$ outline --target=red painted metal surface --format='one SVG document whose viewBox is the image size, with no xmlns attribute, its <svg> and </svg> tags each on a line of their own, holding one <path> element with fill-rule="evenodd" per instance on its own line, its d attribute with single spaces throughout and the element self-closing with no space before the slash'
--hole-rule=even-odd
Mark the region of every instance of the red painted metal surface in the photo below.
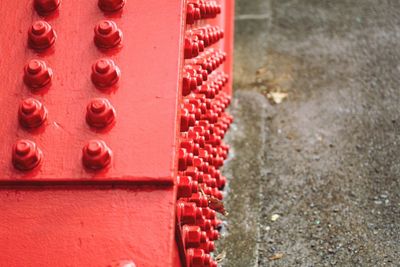
<svg viewBox="0 0 400 267">
<path fill-rule="evenodd" d="M 4 19 L 0 25 L 0 74 L 2 78 L 1 107 L 0 114 L 3 124 L 0 128 L 0 203 L 2 210 L 0 217 L 0 266 L 137 266 L 184 266 L 201 267 L 216 266 L 212 253 L 219 235 L 216 229 L 220 222 L 216 213 L 224 213 L 222 202 L 222 190 L 226 182 L 219 170 L 227 157 L 229 148 L 222 140 L 233 119 L 225 111 L 230 102 L 232 78 L 233 0 L 172 0 L 166 5 L 154 0 L 93 0 L 89 1 L 69 0 L 22 0 L 18 1 L 0 1 L 0 16 Z"/>
<path fill-rule="evenodd" d="M 4 123 L 0 130 L 2 145 L 0 149 L 0 180 L 5 181 L 44 181 L 103 180 L 173 182 L 174 158 L 176 143 L 178 89 L 179 87 L 179 66 L 181 58 L 181 41 L 182 21 L 184 16 L 182 0 L 171 1 L 161 8 L 158 1 L 130 1 L 119 11 L 112 13 L 103 13 L 95 1 L 62 1 L 57 10 L 46 16 L 40 16 L 33 7 L 32 1 L 1 1 L 0 10 L 2 17 L 8 17 L 0 26 L 2 37 L 0 54 L 2 79 L 1 117 Z M 11 146 L 19 139 L 28 139 L 34 141 L 43 152 L 42 165 L 31 174 L 16 172 L 10 164 Z M 82 168 L 81 156 L 84 145 L 91 139 L 100 139 L 106 142 L 113 152 L 112 167 L 102 172 L 93 173 Z M 98 97 L 107 98 L 116 110 L 115 126 L 109 129 L 93 129 L 85 122 L 86 107 L 91 100 Z M 47 121 L 39 128 L 32 130 L 22 127 L 16 119 L 19 102 L 31 96 L 44 104 L 48 111 Z M 57 36 L 51 48 L 38 50 L 31 49 L 28 34 L 39 21 L 51 26 Z M 101 58 L 112 59 L 120 70 L 120 79 L 118 84 L 104 88 L 107 79 L 93 78 L 92 73 L 92 65 Z M 33 59 L 42 60 L 52 71 L 52 82 L 43 88 L 46 75 L 41 72 L 23 79 L 24 66 Z M 119 37 L 113 31 L 101 39 L 97 34 L 99 25 L 106 28 L 109 21 L 113 26 L 117 25 L 121 32 L 122 42 L 118 44 Z M 102 42 L 106 45 L 117 46 L 110 49 L 100 49 L 95 45 Z M 40 37 L 41 48 L 50 39 Z M 109 74 L 108 79 L 114 82 L 116 74 Z M 92 81 L 96 81 L 100 88 L 96 88 Z M 35 80 L 32 76 L 41 76 Z"/>
<path fill-rule="evenodd" d="M 174 224 L 172 219 L 174 215 L 174 204 L 173 191 L 172 187 L 136 186 L 56 186 L 33 186 L 16 189 L 12 188 L 1 188 L 0 193 L 0 204 L 2 208 L 0 219 L 0 258 L 1 266 L 102 266 L 106 267 L 113 262 L 127 260 L 131 260 L 138 266 L 172 266 L 172 257 L 174 237 Z"/>
</svg>

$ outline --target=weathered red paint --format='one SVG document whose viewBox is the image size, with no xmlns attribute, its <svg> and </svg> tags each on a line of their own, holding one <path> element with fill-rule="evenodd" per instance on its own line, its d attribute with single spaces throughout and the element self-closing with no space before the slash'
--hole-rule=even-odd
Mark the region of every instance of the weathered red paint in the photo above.
<svg viewBox="0 0 400 267">
<path fill-rule="evenodd" d="M 108 0 L 78 1 L 23 0 L 19 1 L 0 1 L 0 10 L 2 39 L 0 53 L 0 73 L 3 78 L 0 117 L 2 121 L 0 155 L 0 266 L 132 266 L 183 266 L 204 267 L 217 266 L 211 255 L 219 235 L 215 229 L 220 223 L 209 201 L 222 199 L 221 190 L 227 181 L 218 170 L 227 156 L 228 148 L 221 141 L 232 121 L 225 111 L 230 102 L 231 86 L 231 71 L 233 0 L 170 0 L 166 6 L 157 0 L 138 1 Z"/>
</svg>

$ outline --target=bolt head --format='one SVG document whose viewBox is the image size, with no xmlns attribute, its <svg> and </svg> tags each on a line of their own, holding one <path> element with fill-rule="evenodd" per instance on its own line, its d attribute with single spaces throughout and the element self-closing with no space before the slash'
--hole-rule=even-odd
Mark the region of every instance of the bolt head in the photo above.
<svg viewBox="0 0 400 267">
<path fill-rule="evenodd" d="M 15 168 L 22 171 L 26 171 L 31 170 L 38 166 L 42 160 L 42 156 L 43 156 L 41 151 L 33 141 L 23 139 L 17 141 L 14 145 L 12 149 L 12 162 Z"/>
<path fill-rule="evenodd" d="M 207 242 L 202 244 L 202 248 L 207 252 L 209 253 L 214 251 L 215 249 L 215 245 L 213 241 L 207 241 Z"/>
<path fill-rule="evenodd" d="M 91 140 L 83 147 L 82 152 L 83 156 L 82 157 L 82 161 L 84 166 L 89 169 L 94 170 L 98 170 L 103 169 L 110 165 L 111 161 L 112 155 L 111 149 L 107 146 L 105 142 L 101 140 Z"/>
<path fill-rule="evenodd" d="M 51 68 L 48 68 L 45 62 L 41 60 L 32 59 L 25 65 L 24 72 L 24 81 L 27 86 L 33 89 L 38 89 L 43 87 L 47 85 L 51 82 L 53 74 Z"/>
<path fill-rule="evenodd" d="M 52 26 L 45 21 L 40 20 L 33 23 L 31 27 L 28 32 L 28 44 L 29 44 L 31 48 L 39 50 L 47 49 L 53 45 L 56 39 L 56 34 Z"/>
<path fill-rule="evenodd" d="M 38 74 L 42 69 L 42 65 L 40 61 L 38 60 L 31 60 L 27 65 L 27 72 L 30 74 L 35 75 L 33 74 Z"/>
<path fill-rule="evenodd" d="M 115 12 L 123 8 L 124 6 L 126 1 L 124 0 L 99 0 L 98 3 L 99 8 L 105 12 Z"/>
<path fill-rule="evenodd" d="M 184 197 L 191 197 L 192 193 L 197 191 L 198 184 L 197 181 L 192 181 L 192 179 L 190 177 L 186 176 L 179 176 L 178 179 L 178 196 L 179 198 Z"/>
<path fill-rule="evenodd" d="M 189 261 L 189 266 L 205 266 L 206 255 L 204 251 L 204 250 L 196 248 L 189 248 L 191 249 L 187 249 L 186 253 L 187 259 L 188 263 Z"/>
<path fill-rule="evenodd" d="M 178 216 L 183 224 L 195 224 L 198 211 L 198 210 L 195 203 L 191 202 L 187 202 L 179 201 L 177 204 L 178 209 L 177 210 Z"/>
<path fill-rule="evenodd" d="M 121 74 L 120 70 L 116 65 L 113 60 L 109 59 L 104 59 L 104 58 L 96 61 L 92 66 L 92 72 L 91 79 L 94 85 L 99 88 L 106 88 L 110 87 L 114 85 L 119 81 Z"/>
<path fill-rule="evenodd" d="M 41 102 L 33 98 L 28 98 L 21 102 L 18 113 L 18 117 L 20 124 L 26 128 L 34 128 L 38 127 L 43 124 L 47 117 L 47 110 Z"/>
<path fill-rule="evenodd" d="M 202 233 L 200 227 L 196 226 L 194 226 L 184 225 L 182 229 L 183 235 L 184 240 L 186 247 L 197 247 L 200 245 Z"/>
<path fill-rule="evenodd" d="M 208 238 L 212 241 L 218 240 L 219 238 L 219 232 L 216 230 L 210 230 L 207 234 Z"/>
<path fill-rule="evenodd" d="M 95 36 L 94 37 L 94 41 L 97 47 L 105 49 L 108 49 L 113 48 L 120 44 L 122 40 L 122 32 L 117 26 L 115 22 L 110 20 L 103 20 L 99 22 L 98 23 L 94 29 Z"/>
<path fill-rule="evenodd" d="M 34 0 L 34 6 L 36 10 L 39 14 L 41 14 L 45 15 L 54 11 L 58 8 L 61 2 L 61 0 Z"/>
<path fill-rule="evenodd" d="M 91 100 L 87 106 L 86 121 L 89 125 L 89 126 L 97 128 L 104 128 L 112 124 L 115 120 L 116 114 L 115 110 L 111 104 L 107 99 L 103 98 L 96 98 Z"/>
</svg>

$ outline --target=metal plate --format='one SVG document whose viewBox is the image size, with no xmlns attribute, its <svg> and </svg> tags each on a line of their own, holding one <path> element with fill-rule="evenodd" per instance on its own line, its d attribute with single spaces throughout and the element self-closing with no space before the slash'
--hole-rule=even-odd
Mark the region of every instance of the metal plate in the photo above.
<svg viewBox="0 0 400 267">
<path fill-rule="evenodd" d="M 181 0 L 170 1 L 165 5 L 156 0 L 140 1 L 128 1 L 122 11 L 112 15 L 105 14 L 97 7 L 97 1 L 63 0 L 57 12 L 51 16 L 40 17 L 33 8 L 32 1 L 0 1 L 0 8 L 2 40 L 0 44 L 0 76 L 2 80 L 0 104 L 0 117 L 2 118 L 0 156 L 0 181 L 121 181 L 159 181 L 172 182 L 175 165 L 178 93 L 181 50 L 183 4 Z M 90 99 L 96 97 L 107 97 L 115 108 L 117 113 L 115 126 L 107 132 L 98 132 L 91 130 L 85 121 L 86 106 Z M 26 172 L 15 171 L 11 163 L 11 147 L 18 138 L 34 140 L 44 153 L 43 163 L 37 170 Z M 111 167 L 107 170 L 93 173 L 84 170 L 81 160 L 82 148 L 89 139 L 103 139 L 112 150 L 114 158 Z M 116 62 L 122 73 L 119 88 L 110 92 L 103 92 L 95 88 L 90 79 L 91 65 L 100 57 L 110 57 Z M 23 83 L 23 66 L 32 58 L 44 59 L 54 71 L 52 86 L 47 90 L 32 93 Z M 23 98 L 33 97 L 41 101 L 48 108 L 48 120 L 39 130 L 27 131 L 20 126 L 17 119 L 18 106 Z M 98 49 L 93 41 L 95 23 L 105 18 L 115 21 L 123 33 L 123 48 L 106 54 Z M 41 19 L 48 21 L 55 29 L 57 37 L 54 47 L 50 52 L 40 54 L 29 48 L 27 42 L 27 31 L 34 21 Z"/>
</svg>

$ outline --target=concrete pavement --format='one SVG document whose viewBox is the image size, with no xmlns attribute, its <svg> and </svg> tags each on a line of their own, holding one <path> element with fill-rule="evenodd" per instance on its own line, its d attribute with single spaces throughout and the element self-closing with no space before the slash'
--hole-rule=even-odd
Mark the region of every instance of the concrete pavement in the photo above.
<svg viewBox="0 0 400 267">
<path fill-rule="evenodd" d="M 233 147 L 233 156 L 225 170 L 227 176 L 232 178 L 228 189 L 227 208 L 230 213 L 219 249 L 227 253 L 222 266 L 397 266 L 400 261 L 400 123 L 400 15 L 400 2 L 386 0 L 338 1 L 316 0 L 237 0 L 235 74 L 236 98 L 231 108 L 236 120 L 228 139 Z M 280 105 L 274 105 L 265 97 L 273 92 L 283 92 L 289 95 Z"/>
</svg>

